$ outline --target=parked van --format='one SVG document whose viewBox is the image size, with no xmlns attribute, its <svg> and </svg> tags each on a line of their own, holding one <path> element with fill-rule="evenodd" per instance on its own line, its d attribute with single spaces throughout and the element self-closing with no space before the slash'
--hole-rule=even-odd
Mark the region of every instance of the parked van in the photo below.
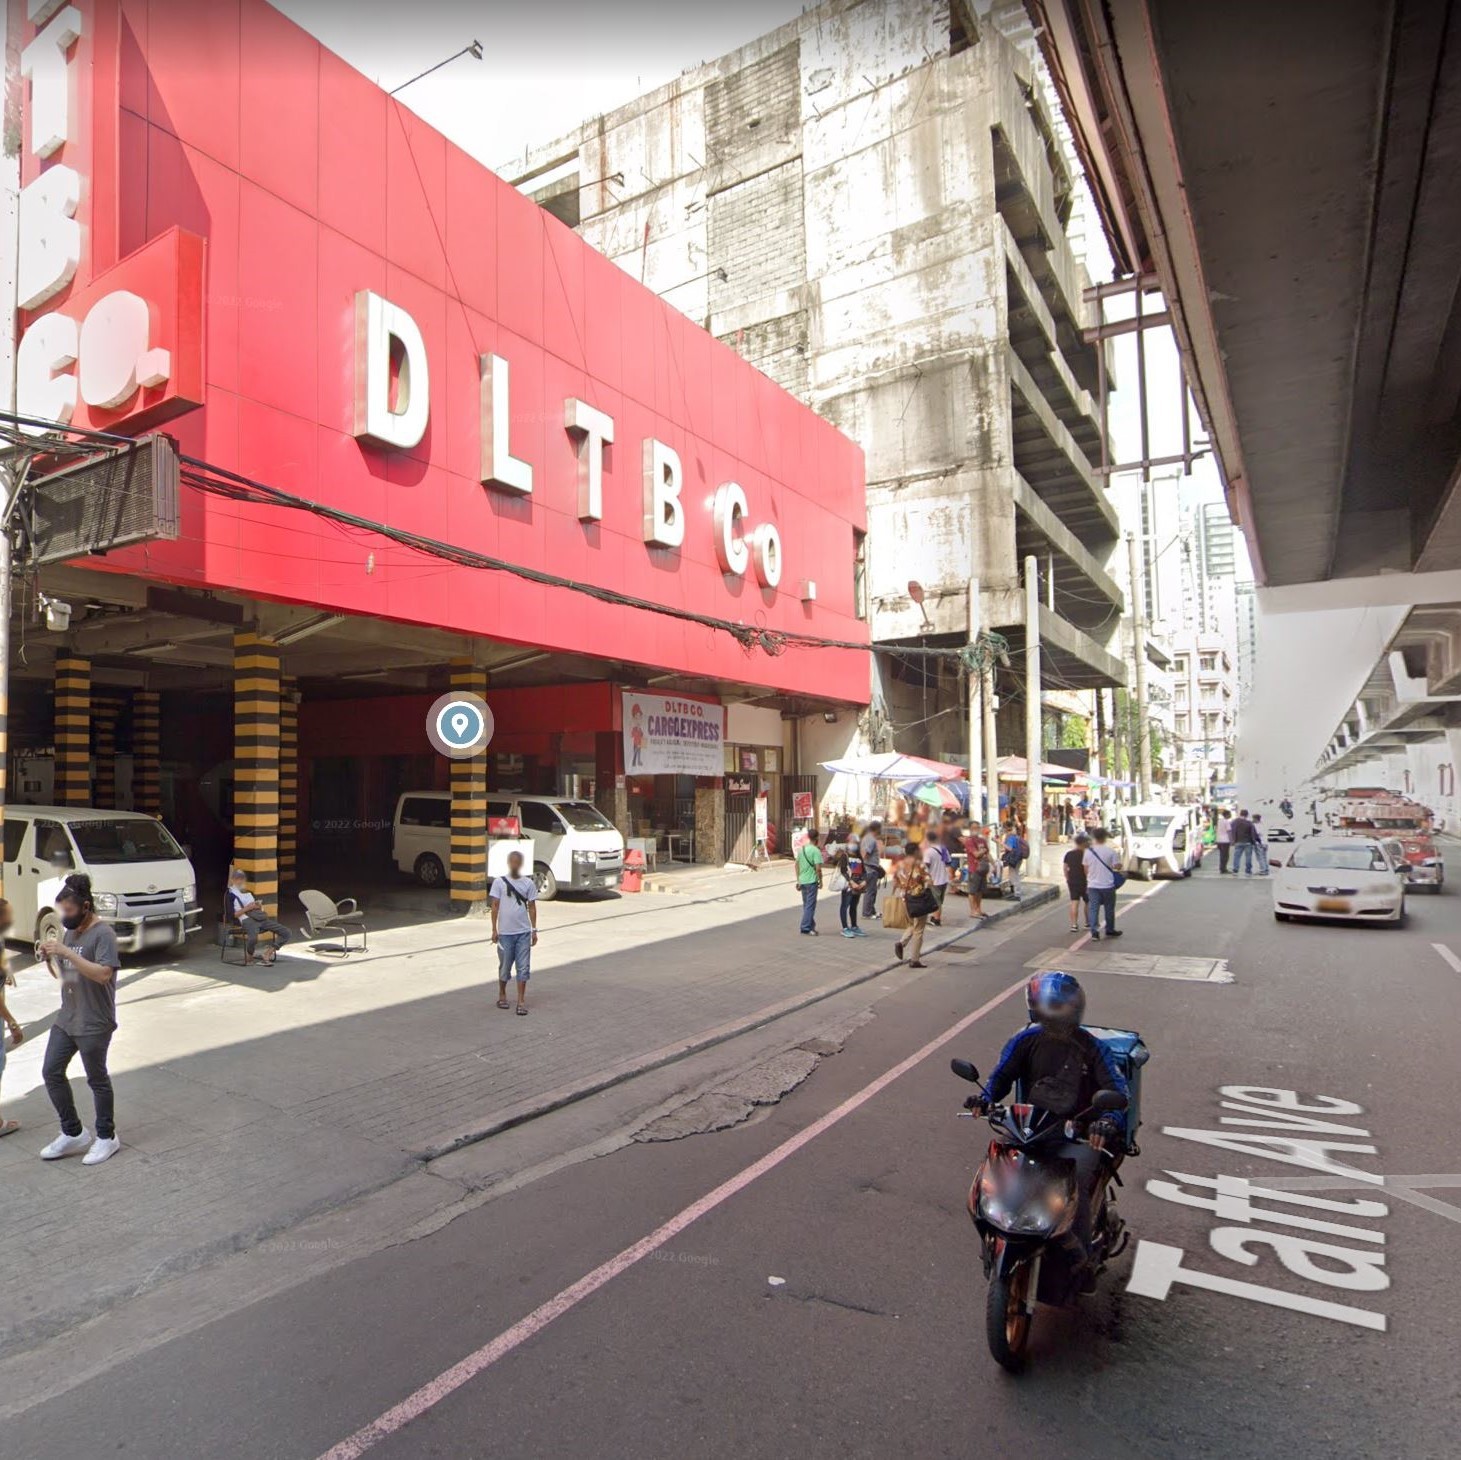
<svg viewBox="0 0 1461 1460">
<path fill-rule="evenodd" d="M 1195 807 L 1149 804 L 1121 808 L 1122 856 L 1128 874 L 1136 878 L 1187 877 L 1200 861 L 1201 849 Z"/>
<path fill-rule="evenodd" d="M 55 900 L 66 875 L 78 871 L 90 875 L 98 916 L 113 927 L 121 952 L 179 947 L 201 927 L 202 911 L 197 896 L 197 877 L 188 856 L 159 820 L 141 813 L 62 806 L 14 806 L 4 808 L 4 885 L 14 913 L 14 938 L 21 940 L 62 936 Z"/>
<path fill-rule="evenodd" d="M 487 818 L 518 817 L 522 837 L 533 842 L 533 873 L 541 900 L 552 899 L 560 889 L 601 891 L 618 889 L 625 848 L 623 836 L 590 802 L 564 797 L 504 793 L 488 796 Z M 450 792 L 435 791 L 408 792 L 398 798 L 393 827 L 393 856 L 397 867 L 428 887 L 446 887 L 450 862 Z"/>
</svg>

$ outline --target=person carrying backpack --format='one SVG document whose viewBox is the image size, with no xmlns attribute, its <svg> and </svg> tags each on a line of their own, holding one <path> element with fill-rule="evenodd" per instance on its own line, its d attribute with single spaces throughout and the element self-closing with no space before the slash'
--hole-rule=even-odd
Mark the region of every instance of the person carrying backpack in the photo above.
<svg viewBox="0 0 1461 1460">
<path fill-rule="evenodd" d="M 1010 895 L 1015 900 L 1022 900 L 1022 869 L 1029 855 L 1029 845 L 1026 839 L 1024 823 L 1016 821 L 1011 824 L 1011 828 L 1003 843 L 1002 865 L 1008 870 Z"/>
</svg>

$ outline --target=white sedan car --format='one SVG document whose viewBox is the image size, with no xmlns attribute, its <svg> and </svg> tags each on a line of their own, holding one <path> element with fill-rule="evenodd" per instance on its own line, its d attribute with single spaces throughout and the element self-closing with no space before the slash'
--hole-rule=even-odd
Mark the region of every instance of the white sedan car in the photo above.
<svg viewBox="0 0 1461 1460">
<path fill-rule="evenodd" d="M 1397 858 L 1385 842 L 1361 837 L 1322 834 L 1298 841 L 1282 866 L 1274 869 L 1272 883 L 1275 919 L 1282 921 L 1299 918 L 1328 918 L 1399 925 L 1404 918 L 1407 875 L 1403 860 Z"/>
</svg>

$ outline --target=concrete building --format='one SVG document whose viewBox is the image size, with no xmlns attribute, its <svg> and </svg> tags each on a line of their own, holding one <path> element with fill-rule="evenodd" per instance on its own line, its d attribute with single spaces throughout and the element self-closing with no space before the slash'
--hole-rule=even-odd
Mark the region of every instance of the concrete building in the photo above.
<svg viewBox="0 0 1461 1460">
<path fill-rule="evenodd" d="M 1124 601 L 1111 567 L 1119 526 L 1101 478 L 1097 348 L 1085 340 L 1087 279 L 1069 244 L 1076 188 L 1032 47 L 999 33 L 1024 24 L 1018 6 L 980 15 L 959 0 L 831 0 L 771 34 L 504 166 L 501 172 L 608 256 L 841 428 L 867 452 L 868 539 L 850 538 L 875 642 L 894 651 L 878 656 L 871 721 L 901 748 L 948 756 L 964 753 L 967 731 L 965 677 L 956 665 L 921 662 L 908 647 L 963 645 L 970 634 L 970 581 L 978 581 L 977 623 L 1009 640 L 1012 668 L 1000 670 L 1000 752 L 1023 751 L 1024 557 L 1039 559 L 1044 687 L 1058 691 L 1123 683 L 1124 667 L 1111 646 Z"/>
<path fill-rule="evenodd" d="M 1201 796 L 1212 783 L 1231 779 L 1237 711 L 1235 665 L 1227 642 L 1219 634 L 1188 628 L 1176 635 L 1172 644 L 1173 719 L 1178 746 L 1182 751 L 1175 788 L 1189 799 Z"/>
</svg>

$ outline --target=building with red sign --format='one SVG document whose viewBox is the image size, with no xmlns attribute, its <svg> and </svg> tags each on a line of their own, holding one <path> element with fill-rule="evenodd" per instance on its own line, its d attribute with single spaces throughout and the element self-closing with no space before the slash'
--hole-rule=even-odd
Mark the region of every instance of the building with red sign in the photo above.
<svg viewBox="0 0 1461 1460">
<path fill-rule="evenodd" d="M 854 601 L 854 547 L 865 527 L 863 453 L 846 437 L 259 0 L 187 6 L 132 0 L 34 1 L 19 8 L 21 121 L 14 409 L 30 428 L 172 434 L 184 460 L 177 535 L 18 579 L 12 630 L 11 797 L 50 799 L 41 766 L 54 746 L 54 795 L 84 805 L 104 794 L 163 815 L 205 856 L 236 857 L 259 888 L 324 850 L 385 858 L 395 797 L 411 788 L 452 786 L 453 898 L 482 898 L 484 786 L 587 793 L 624 829 L 692 833 L 696 859 L 717 862 L 736 846 L 739 785 L 770 792 L 773 820 L 802 785 L 799 726 L 868 702 L 868 632 Z M 426 710 L 449 685 L 486 694 L 499 728 L 488 751 L 453 777 L 425 737 Z M 657 716 L 702 744 L 635 766 L 626 691 L 702 708 Z M 36 620 L 38 593 L 73 606 L 64 633 Z"/>
</svg>

